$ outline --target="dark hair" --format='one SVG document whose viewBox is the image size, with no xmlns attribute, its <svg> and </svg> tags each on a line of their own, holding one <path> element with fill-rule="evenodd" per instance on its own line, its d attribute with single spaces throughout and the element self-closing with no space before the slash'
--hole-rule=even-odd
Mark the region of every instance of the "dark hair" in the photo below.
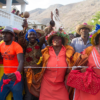
<svg viewBox="0 0 100 100">
<path fill-rule="evenodd" d="M 74 36 L 74 34 L 70 33 L 68 34 L 69 36 L 72 35 Z"/>
<path fill-rule="evenodd" d="M 86 27 L 82 27 L 84 28 L 80 28 L 79 31 L 82 29 L 88 29 L 90 32 L 90 29 Z"/>
<path fill-rule="evenodd" d="M 17 33 L 13 33 L 15 34 L 15 41 L 18 42 L 18 38 Z"/>
<path fill-rule="evenodd" d="M 53 35 L 49 41 L 51 42 L 49 42 L 51 46 L 52 43 L 52 40 L 54 36 Z M 62 41 L 63 46 L 65 42 L 65 41 L 63 37 L 61 37 Z"/>
<path fill-rule="evenodd" d="M 16 15 L 18 15 L 19 11 L 20 10 L 17 10 Z"/>
<path fill-rule="evenodd" d="M 19 10 L 16 11 L 19 12 Z"/>
<path fill-rule="evenodd" d="M 53 28 L 55 26 L 55 22 L 52 20 L 51 19 L 50 24 Z"/>
<path fill-rule="evenodd" d="M 100 33 L 96 36 L 95 41 L 95 45 L 98 45 L 99 43 L 99 41 Z"/>
<path fill-rule="evenodd" d="M 76 37 L 79 37 L 82 36 L 77 33 L 76 34 Z"/>
</svg>

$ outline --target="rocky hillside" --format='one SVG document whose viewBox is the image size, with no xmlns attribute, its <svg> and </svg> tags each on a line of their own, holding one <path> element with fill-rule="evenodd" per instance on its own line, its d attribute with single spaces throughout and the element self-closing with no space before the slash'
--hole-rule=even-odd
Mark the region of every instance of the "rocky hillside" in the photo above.
<svg viewBox="0 0 100 100">
<path fill-rule="evenodd" d="M 41 9 L 39 8 L 32 11 L 30 11 L 30 19 L 37 20 L 42 23 L 47 25 L 49 23 L 50 19 L 50 15 L 51 11 L 52 11 L 56 8 L 58 8 L 60 12 L 60 18 L 63 25 L 66 31 L 74 31 L 76 26 L 77 25 L 81 23 L 89 21 L 92 17 L 97 11 L 100 11 L 100 0 L 84 0 L 84 1 L 77 3 L 75 3 L 67 5 L 63 5 L 59 4 L 53 5 L 46 9 Z"/>
</svg>

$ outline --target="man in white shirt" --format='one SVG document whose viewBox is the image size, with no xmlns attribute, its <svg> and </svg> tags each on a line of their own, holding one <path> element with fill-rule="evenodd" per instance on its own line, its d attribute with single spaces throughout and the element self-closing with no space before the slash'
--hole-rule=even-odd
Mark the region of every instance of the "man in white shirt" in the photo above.
<svg viewBox="0 0 100 100">
<path fill-rule="evenodd" d="M 80 37 L 74 38 L 71 43 L 71 45 L 75 50 L 75 51 L 80 53 L 86 48 L 90 46 L 91 46 L 91 44 L 89 40 L 89 32 L 92 31 L 93 26 L 86 24 L 88 23 L 84 23 L 82 24 L 77 26 L 76 29 L 76 33 L 80 34 L 82 36 Z"/>
</svg>

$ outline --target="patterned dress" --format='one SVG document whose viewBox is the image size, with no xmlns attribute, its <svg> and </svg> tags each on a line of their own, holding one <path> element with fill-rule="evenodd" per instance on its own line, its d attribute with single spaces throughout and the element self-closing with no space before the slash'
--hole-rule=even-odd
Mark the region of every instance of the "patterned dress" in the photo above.
<svg viewBox="0 0 100 100">
<path fill-rule="evenodd" d="M 37 44 L 37 41 L 33 46 L 30 42 L 26 48 L 25 56 L 24 63 L 24 67 L 36 65 L 35 64 L 39 61 L 41 54 L 40 46 Z M 41 71 L 41 69 L 33 69 L 34 74 L 35 74 Z"/>
</svg>

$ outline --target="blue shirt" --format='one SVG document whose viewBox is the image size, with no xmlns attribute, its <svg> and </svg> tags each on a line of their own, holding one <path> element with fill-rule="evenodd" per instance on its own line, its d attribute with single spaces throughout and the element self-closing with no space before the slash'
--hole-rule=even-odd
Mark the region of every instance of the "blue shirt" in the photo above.
<svg viewBox="0 0 100 100">
<path fill-rule="evenodd" d="M 84 43 L 81 37 L 76 37 L 78 38 L 74 38 L 71 43 L 71 46 L 74 48 L 75 52 L 79 52 L 80 53 L 81 52 L 88 47 L 92 45 L 91 44 L 89 40 L 87 42 L 85 46 Z"/>
</svg>

